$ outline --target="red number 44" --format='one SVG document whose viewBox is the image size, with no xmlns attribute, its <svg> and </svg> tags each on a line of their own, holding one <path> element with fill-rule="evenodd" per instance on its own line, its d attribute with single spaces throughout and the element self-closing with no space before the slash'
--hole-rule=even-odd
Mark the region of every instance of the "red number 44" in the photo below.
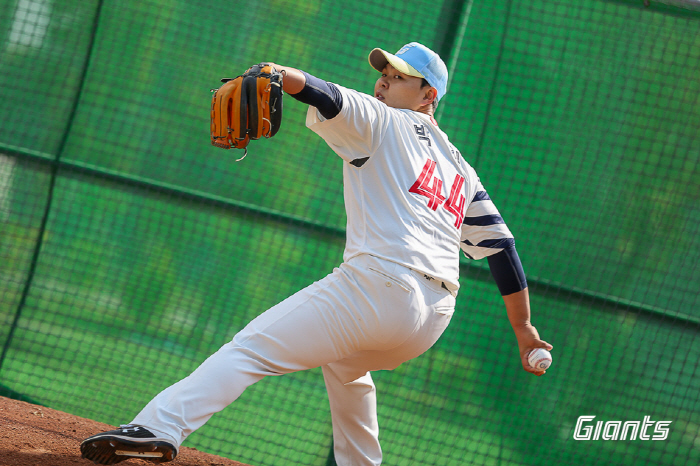
<svg viewBox="0 0 700 466">
<path fill-rule="evenodd" d="M 450 194 L 445 203 L 445 198 L 442 194 L 443 181 L 436 176 L 433 176 L 436 165 L 435 161 L 428 159 L 415 183 L 409 188 L 409 192 L 428 197 L 428 207 L 435 211 L 444 201 L 444 208 L 456 217 L 454 225 L 457 229 L 461 226 L 464 216 L 465 198 L 461 193 L 465 178 L 457 174 L 450 190 Z"/>
</svg>

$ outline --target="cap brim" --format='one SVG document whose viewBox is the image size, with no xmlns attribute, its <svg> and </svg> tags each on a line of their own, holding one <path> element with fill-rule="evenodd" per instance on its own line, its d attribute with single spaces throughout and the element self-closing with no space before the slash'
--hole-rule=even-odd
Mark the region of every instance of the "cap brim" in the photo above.
<svg viewBox="0 0 700 466">
<path fill-rule="evenodd" d="M 370 53 L 368 58 L 371 66 L 378 71 L 382 72 L 387 64 L 391 64 L 395 69 L 407 75 L 417 77 L 423 78 L 425 77 L 413 67 L 405 61 L 397 56 L 375 47 Z"/>
</svg>

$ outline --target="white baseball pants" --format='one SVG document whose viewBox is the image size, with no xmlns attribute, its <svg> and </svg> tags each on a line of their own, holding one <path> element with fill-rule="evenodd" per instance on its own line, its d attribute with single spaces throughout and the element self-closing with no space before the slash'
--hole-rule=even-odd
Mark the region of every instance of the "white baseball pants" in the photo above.
<svg viewBox="0 0 700 466">
<path fill-rule="evenodd" d="M 322 366 L 331 409 L 335 459 L 339 466 L 381 465 L 382 455 L 379 440 L 375 387 L 369 371 L 395 368 L 402 363 L 423 353 L 433 345 L 447 327 L 454 311 L 455 297 L 437 281 L 398 264 L 367 255 L 360 255 L 342 264 L 329 275 L 295 294 L 260 315 L 205 361 L 189 376 L 158 394 L 132 421 L 174 441 L 178 448 L 187 436 L 207 422 L 211 416 L 237 399 L 247 387 L 267 376 L 284 374 Z"/>
</svg>

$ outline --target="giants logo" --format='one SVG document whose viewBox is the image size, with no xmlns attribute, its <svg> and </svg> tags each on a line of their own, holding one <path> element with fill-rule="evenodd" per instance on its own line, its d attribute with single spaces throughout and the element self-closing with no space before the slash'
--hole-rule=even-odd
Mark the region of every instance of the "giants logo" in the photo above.
<svg viewBox="0 0 700 466">
<path fill-rule="evenodd" d="M 577 421 L 573 436 L 574 440 L 636 440 L 638 435 L 640 440 L 666 440 L 668 435 L 670 425 L 673 421 L 651 421 L 651 416 L 644 416 L 644 420 L 640 423 L 640 421 L 609 421 L 605 422 L 601 421 L 597 421 L 594 425 L 588 425 L 584 426 L 584 423 L 592 422 L 595 416 L 580 416 Z M 654 426 L 653 432 L 654 436 L 649 435 L 647 428 Z"/>
</svg>

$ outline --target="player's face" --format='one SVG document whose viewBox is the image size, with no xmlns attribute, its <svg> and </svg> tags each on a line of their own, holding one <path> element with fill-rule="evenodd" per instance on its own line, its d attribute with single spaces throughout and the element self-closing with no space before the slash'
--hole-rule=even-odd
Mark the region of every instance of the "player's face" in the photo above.
<svg viewBox="0 0 700 466">
<path fill-rule="evenodd" d="M 417 110 L 424 104 L 424 89 L 421 88 L 422 82 L 422 78 L 409 76 L 396 70 L 391 64 L 387 64 L 382 71 L 381 77 L 377 80 L 374 90 L 374 96 L 389 107 L 395 108 Z"/>
</svg>

